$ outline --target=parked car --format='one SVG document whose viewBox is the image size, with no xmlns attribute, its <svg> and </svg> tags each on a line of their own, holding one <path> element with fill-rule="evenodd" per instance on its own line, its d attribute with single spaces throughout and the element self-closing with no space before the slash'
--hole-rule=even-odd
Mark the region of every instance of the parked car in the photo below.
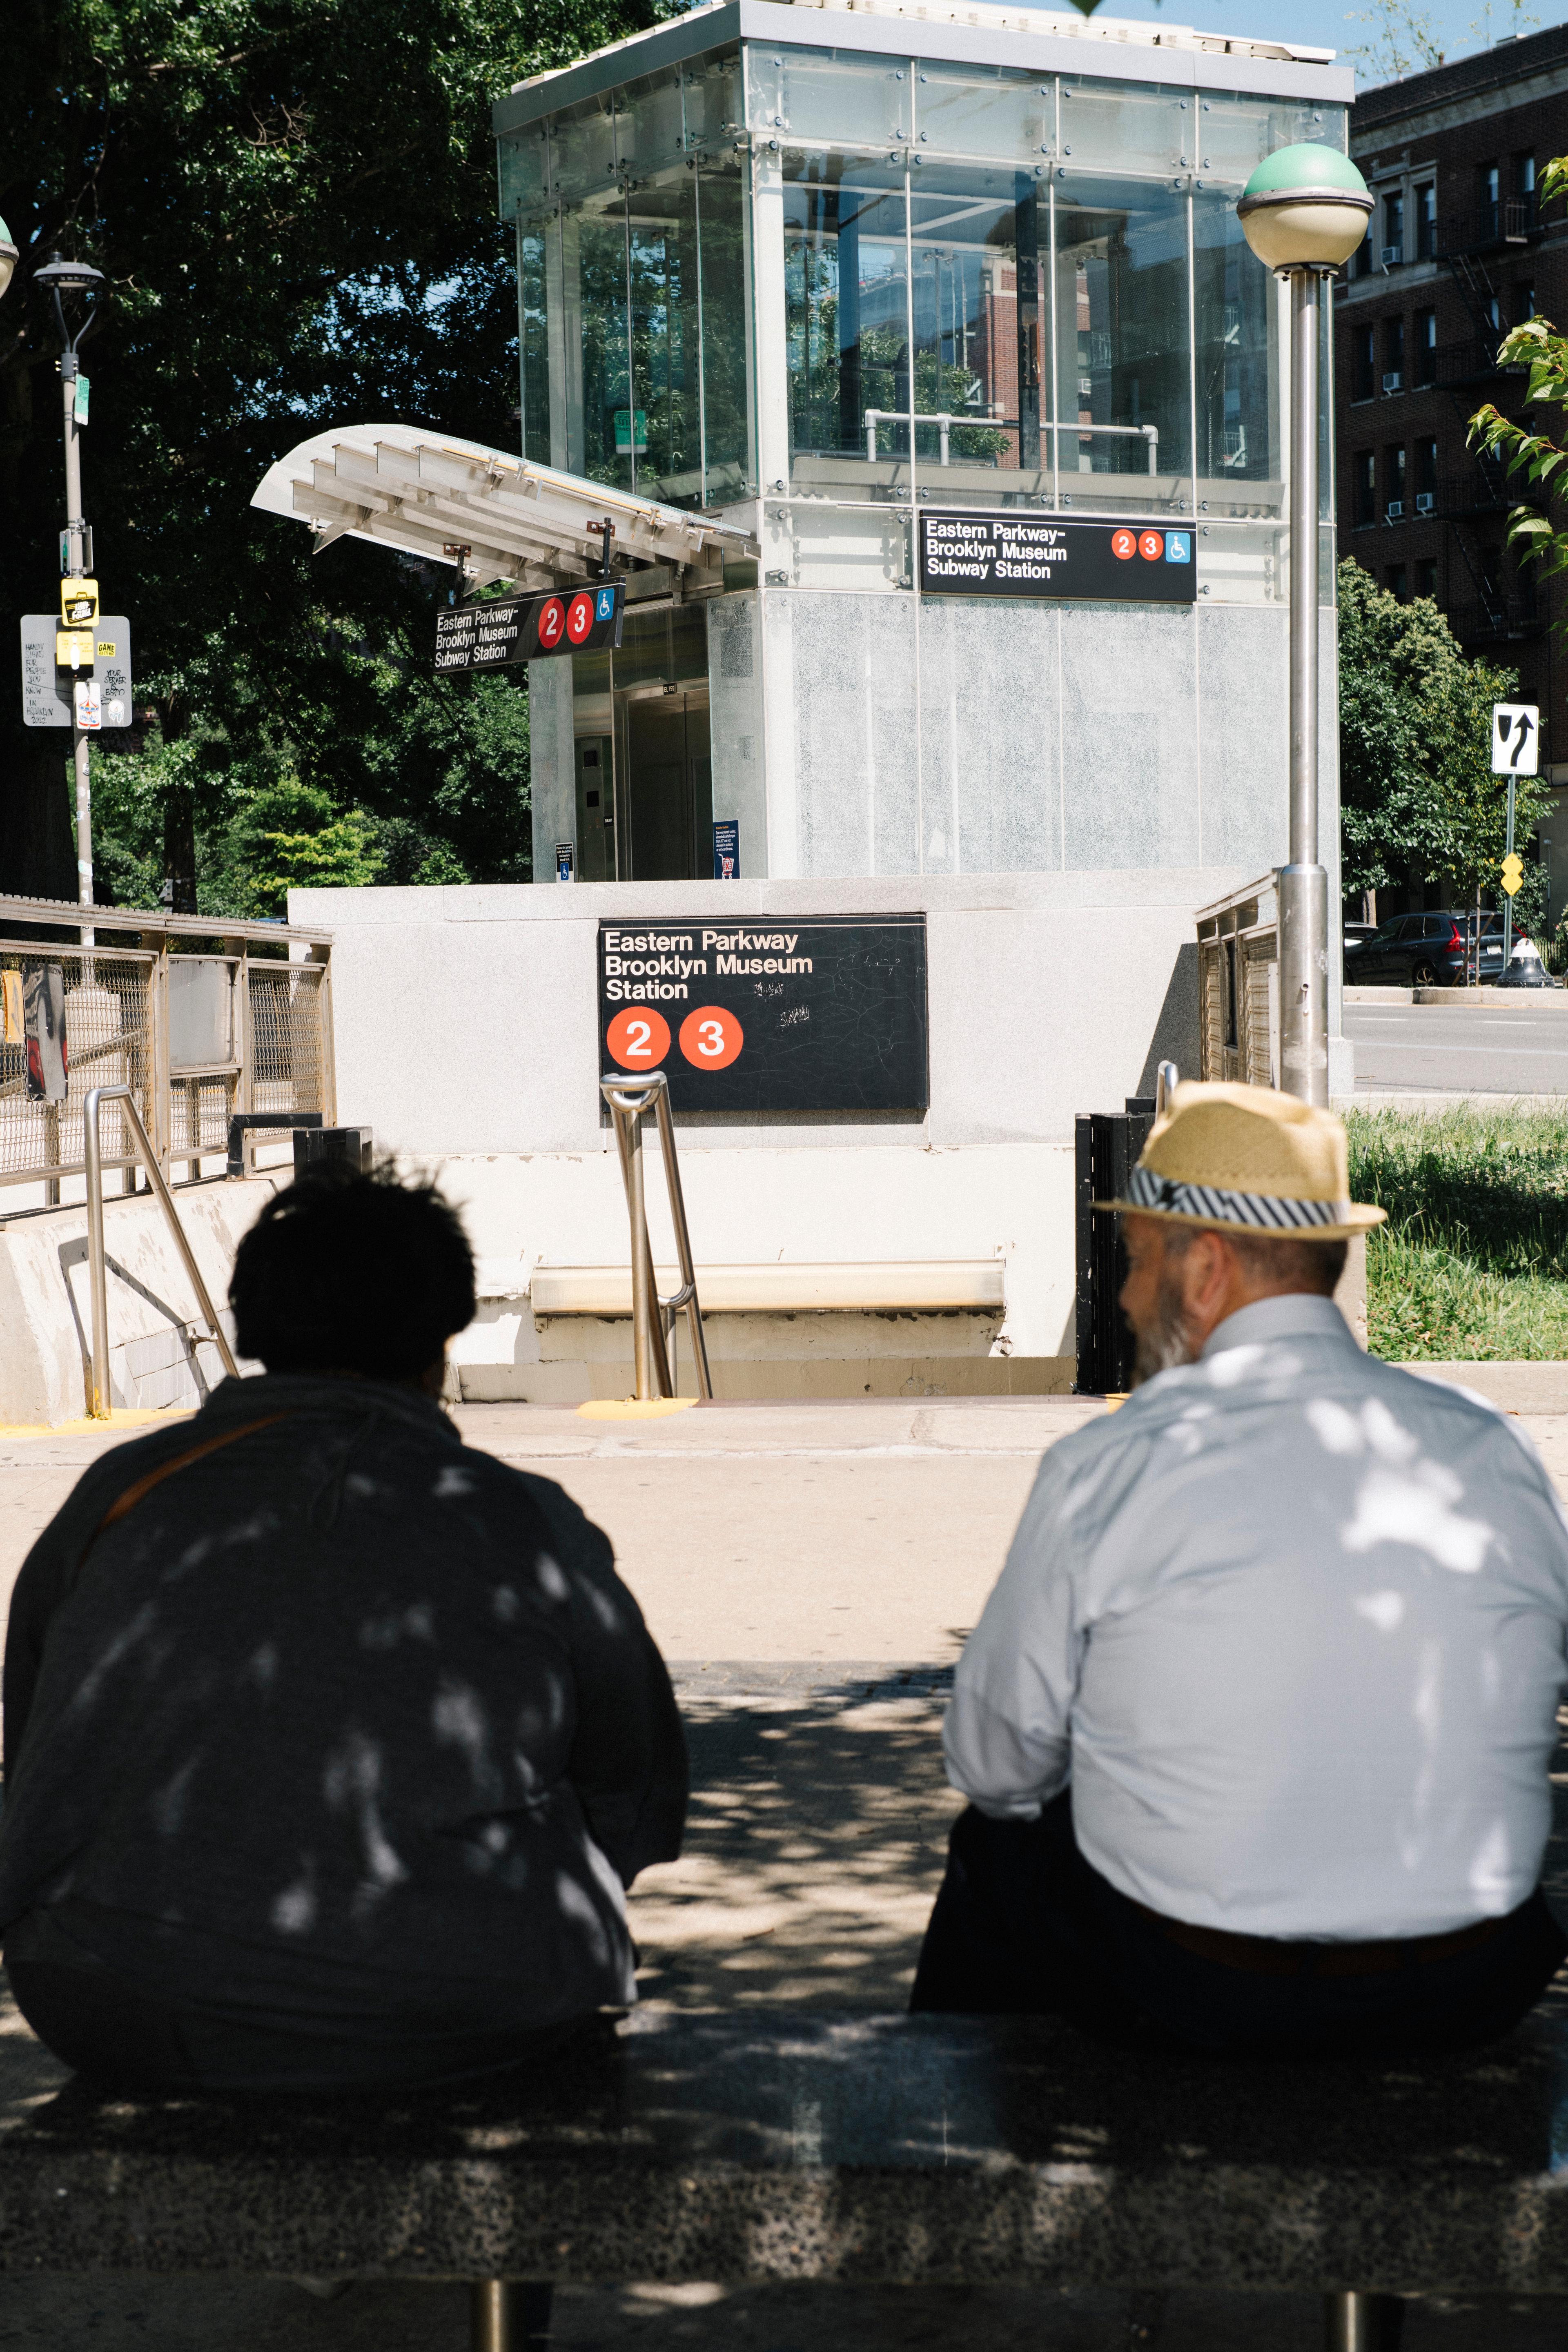
<svg viewBox="0 0 1568 2352">
<path fill-rule="evenodd" d="M 1420 986 L 1465 984 L 1473 958 L 1475 911 L 1432 910 L 1389 919 L 1372 937 L 1344 950 L 1344 979 L 1349 985 L 1365 982 Z M 1494 983 L 1503 971 L 1501 914 L 1481 911 L 1479 979 Z"/>
<path fill-rule="evenodd" d="M 1342 926 L 1342 943 L 1345 950 L 1373 937 L 1377 927 L 1369 923 L 1346 919 Z"/>
</svg>

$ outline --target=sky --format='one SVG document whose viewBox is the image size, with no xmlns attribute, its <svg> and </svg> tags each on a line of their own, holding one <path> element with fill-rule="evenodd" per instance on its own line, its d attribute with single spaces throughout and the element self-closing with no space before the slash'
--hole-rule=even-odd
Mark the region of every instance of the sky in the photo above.
<svg viewBox="0 0 1568 2352">
<path fill-rule="evenodd" d="M 1518 31 L 1533 31 L 1562 22 L 1561 1 L 1531 8 L 1528 0 L 1434 0 L 1426 6 L 1415 0 L 1101 0 L 1105 16 L 1154 22 L 1167 21 L 1226 34 L 1295 41 L 1337 51 L 1339 61 L 1352 65 L 1361 88 L 1392 78 L 1387 65 L 1345 55 L 1352 48 L 1369 47 L 1387 58 L 1388 26 L 1399 39 L 1399 24 L 1414 19 L 1448 60 L 1469 55 Z M 1415 47 L 1406 32 L 1402 43 L 1415 60 Z"/>
</svg>

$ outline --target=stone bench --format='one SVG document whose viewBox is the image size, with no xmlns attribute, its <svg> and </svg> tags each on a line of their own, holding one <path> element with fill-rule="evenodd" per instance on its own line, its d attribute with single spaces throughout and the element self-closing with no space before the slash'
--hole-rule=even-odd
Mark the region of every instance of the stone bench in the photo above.
<svg viewBox="0 0 1568 2352">
<path fill-rule="evenodd" d="M 0 2039 L 0 2271 L 467 2279 L 474 2282 L 475 2344 L 490 2352 L 519 2347 L 542 2326 L 550 2281 L 921 2283 L 1289 2290 L 1330 2296 L 1331 2341 L 1365 2352 L 1398 2309 L 1377 2299 L 1407 2292 L 1534 2293 L 1568 2290 L 1568 2029 L 1539 2016 L 1506 2044 L 1465 2056 L 1385 2066 L 1207 2063 L 1106 2053 L 1055 2021 L 663 2011 L 595 2027 L 543 2076 L 477 2089 L 330 2102 L 126 2101 L 97 2095 L 61 2070 L 18 2025 Z"/>
</svg>

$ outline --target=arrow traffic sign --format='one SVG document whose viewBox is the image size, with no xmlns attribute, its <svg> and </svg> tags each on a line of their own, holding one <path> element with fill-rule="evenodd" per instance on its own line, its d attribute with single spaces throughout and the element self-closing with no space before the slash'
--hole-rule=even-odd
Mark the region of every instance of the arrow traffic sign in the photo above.
<svg viewBox="0 0 1568 2352">
<path fill-rule="evenodd" d="M 1500 774 L 1531 775 L 1538 774 L 1540 720 L 1539 706 L 1500 703 L 1492 705 L 1491 772 Z"/>
</svg>

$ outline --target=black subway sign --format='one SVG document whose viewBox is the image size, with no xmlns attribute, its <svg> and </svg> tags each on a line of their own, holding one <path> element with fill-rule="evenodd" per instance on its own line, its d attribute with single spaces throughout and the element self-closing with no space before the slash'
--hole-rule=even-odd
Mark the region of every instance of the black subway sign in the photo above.
<svg viewBox="0 0 1568 2352">
<path fill-rule="evenodd" d="M 599 1041 L 603 1072 L 664 1070 L 677 1111 L 924 1111 L 929 1101 L 925 918 L 912 915 L 820 917 L 729 917 L 713 920 L 601 921 L 598 936 Z"/>
<path fill-rule="evenodd" d="M 437 671 L 480 669 L 621 645 L 623 583 L 616 582 L 524 599 L 499 599 L 438 612 L 437 618 L 435 665 Z"/>
<path fill-rule="evenodd" d="M 995 513 L 931 510 L 920 515 L 920 572 L 921 592 L 933 594 L 1183 603 L 1194 603 L 1196 593 L 1194 534 L 1190 528 L 1130 521 L 1065 521 L 1052 514 L 1015 510 Z"/>
</svg>

